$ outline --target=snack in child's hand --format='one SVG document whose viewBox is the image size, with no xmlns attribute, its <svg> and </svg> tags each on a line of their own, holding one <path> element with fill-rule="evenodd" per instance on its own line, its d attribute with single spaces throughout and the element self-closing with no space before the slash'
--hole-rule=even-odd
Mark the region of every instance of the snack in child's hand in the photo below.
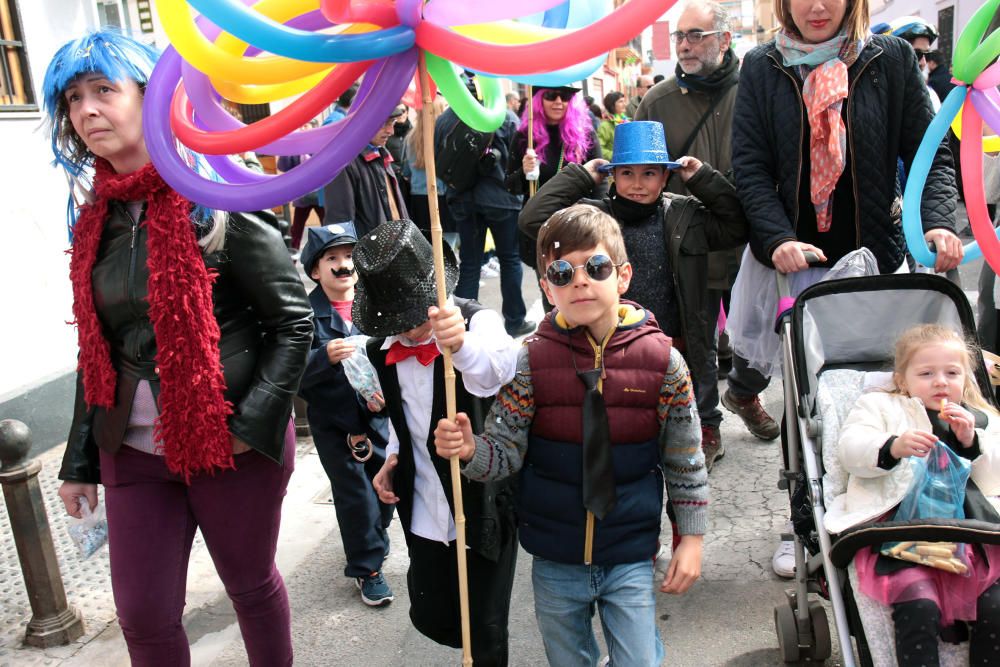
<svg viewBox="0 0 1000 667">
<path fill-rule="evenodd" d="M 945 409 L 947 405 L 947 399 L 942 398 L 941 401 L 940 411 L 943 412 Z"/>
</svg>

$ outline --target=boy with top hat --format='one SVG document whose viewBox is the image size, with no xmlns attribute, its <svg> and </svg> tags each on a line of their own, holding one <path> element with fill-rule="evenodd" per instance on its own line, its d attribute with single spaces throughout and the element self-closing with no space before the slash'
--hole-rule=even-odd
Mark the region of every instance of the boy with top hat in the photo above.
<svg viewBox="0 0 1000 667">
<path fill-rule="evenodd" d="M 685 356 L 690 368 L 702 369 L 710 348 L 705 314 L 708 295 L 708 252 L 740 246 L 747 241 L 747 224 L 733 184 L 710 166 L 689 155 L 672 162 L 667 151 L 662 124 L 650 121 L 634 121 L 615 128 L 614 163 L 597 159 L 582 165 L 569 164 L 530 199 L 518 221 L 526 235 L 537 238 L 541 225 L 554 213 L 577 202 L 593 205 L 617 219 L 636 276 L 625 296 L 641 304 L 655 315 L 658 324 Z M 661 192 L 672 169 L 676 169 L 693 197 Z M 703 396 L 718 398 L 695 379 L 695 390 L 700 414 L 716 409 Z M 587 195 L 610 171 L 615 181 L 607 196 L 588 200 Z M 705 443 L 706 466 L 710 471 L 715 460 L 725 454 L 720 442 Z"/>
<path fill-rule="evenodd" d="M 390 423 L 386 463 L 373 482 L 382 502 L 396 505 L 406 539 L 410 561 L 407 577 L 411 622 L 420 632 L 438 643 L 461 648 L 461 633 L 451 475 L 448 462 L 432 455 L 430 438 L 435 423 L 446 414 L 443 361 L 439 351 L 449 347 L 456 373 L 456 399 L 459 409 L 471 414 L 478 431 L 489 404 L 500 388 L 513 377 L 517 350 L 499 315 L 473 301 L 452 297 L 453 305 L 439 310 L 436 306 L 435 274 L 430 244 L 410 220 L 388 221 L 361 238 L 353 254 L 359 277 L 353 311 L 354 325 L 373 338 L 367 344 L 368 357 L 377 371 Z M 507 665 L 507 623 L 516 555 L 516 532 L 512 492 L 507 484 L 482 484 L 461 480 L 466 526 L 472 657 L 476 665 Z M 457 262 L 449 246 L 445 245 L 445 277 L 449 294 L 458 282 Z"/>
<path fill-rule="evenodd" d="M 633 274 L 619 227 L 613 218 L 593 206 L 577 205 L 555 213 L 540 230 L 537 248 L 542 289 L 555 308 L 520 350 L 515 378 L 499 393 L 481 435 L 474 435 L 468 414 L 458 413 L 454 422 L 442 418 L 435 432 L 436 451 L 442 458 L 456 455 L 466 463 L 463 474 L 473 480 L 497 480 L 520 474 L 518 511 L 520 544 L 535 557 L 532 568 L 536 617 L 550 665 L 596 665 L 599 655 L 591 623 L 595 605 L 599 611 L 612 664 L 648 667 L 662 664 L 664 650 L 656 626 L 653 557 L 658 553 L 664 481 L 676 506 L 681 538 L 660 588 L 663 593 L 683 594 L 700 575 L 702 543 L 707 521 L 708 485 L 700 443 L 700 429 L 686 363 L 648 311 L 619 297 L 627 291 Z"/>
<path fill-rule="evenodd" d="M 348 381 L 341 362 L 352 355 L 355 348 L 343 339 L 361 332 L 353 325 L 351 311 L 357 277 L 352 258 L 357 239 L 353 223 L 344 222 L 308 228 L 308 237 L 302 256 L 304 270 L 317 285 L 309 296 L 314 315 L 315 334 L 299 393 L 308 402 L 307 417 L 320 460 L 330 481 L 346 559 L 345 576 L 354 578 L 364 604 L 380 607 L 393 601 L 393 592 L 381 574 L 382 563 L 389 550 L 388 528 L 393 515 L 393 506 L 380 502 L 371 483 L 385 461 L 385 447 L 388 437 L 388 425 L 378 395 L 369 404 L 360 398 Z"/>
<path fill-rule="evenodd" d="M 364 150 L 353 160 L 323 189 L 324 220 L 327 224 L 348 220 L 353 221 L 359 236 L 363 236 L 384 221 L 409 218 L 402 190 L 392 167 L 393 159 L 386 147 L 386 143 L 394 133 L 396 124 L 404 122 L 407 111 L 405 105 L 399 104 L 392 112 Z"/>
</svg>

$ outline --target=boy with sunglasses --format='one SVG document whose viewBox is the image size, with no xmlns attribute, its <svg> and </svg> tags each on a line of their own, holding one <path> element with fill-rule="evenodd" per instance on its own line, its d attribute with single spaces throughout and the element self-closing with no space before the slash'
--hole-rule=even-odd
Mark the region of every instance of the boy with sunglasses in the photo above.
<svg viewBox="0 0 1000 667">
<path fill-rule="evenodd" d="M 709 323 L 705 321 L 709 296 L 708 252 L 737 247 L 747 241 L 747 224 L 734 187 L 721 173 L 693 157 L 683 157 L 674 163 L 668 155 L 663 128 L 660 122 L 634 121 L 615 128 L 614 163 L 594 159 L 584 165 L 568 165 L 540 189 L 522 211 L 518 224 L 527 236 L 536 237 L 542 224 L 555 212 L 577 202 L 593 205 L 617 219 L 636 276 L 625 295 L 653 313 L 660 328 L 673 339 L 674 345 L 682 351 L 691 370 L 705 369 L 711 345 Z M 695 375 L 699 414 L 707 420 L 717 409 L 718 393 L 708 391 L 717 380 L 714 374 L 700 383 Z M 661 192 L 674 168 L 694 197 Z M 719 439 L 704 443 L 706 466 L 710 471 L 715 460 L 725 454 Z M 615 181 L 607 196 L 597 199 L 586 198 L 596 185 L 602 183 L 607 172 L 612 172 Z"/>
<path fill-rule="evenodd" d="M 700 428 L 686 363 L 647 310 L 619 298 L 629 289 L 632 274 L 618 222 L 593 206 L 578 205 L 556 212 L 540 229 L 537 245 L 542 289 L 555 308 L 520 351 L 515 378 L 501 390 L 480 435 L 474 435 L 468 415 L 459 412 L 455 422 L 441 419 L 434 434 L 438 456 L 458 455 L 465 464 L 463 474 L 473 480 L 499 480 L 519 473 L 519 535 L 522 547 L 535 557 L 532 570 L 536 616 L 550 665 L 596 664 L 600 656 L 591 623 L 594 604 L 601 615 L 612 665 L 660 665 L 664 654 L 656 626 L 653 559 L 658 552 L 664 481 L 676 506 L 681 538 L 659 591 L 683 594 L 700 575 L 703 534 L 706 527 L 708 488 L 700 442 Z"/>
<path fill-rule="evenodd" d="M 371 484 L 384 462 L 388 433 L 387 419 L 381 412 L 384 403 L 378 398 L 366 405 L 348 382 L 341 362 L 351 356 L 355 349 L 343 339 L 361 332 L 353 325 L 351 313 L 357 276 L 353 261 L 353 252 L 358 240 L 353 222 L 344 222 L 309 228 L 302 256 L 304 271 L 318 286 L 309 294 L 315 332 L 299 394 L 307 403 L 307 417 L 317 452 L 330 482 L 346 560 L 344 575 L 353 579 L 360 590 L 362 602 L 369 606 L 383 606 L 393 601 L 394 595 L 381 573 L 382 563 L 389 550 L 388 528 L 393 516 L 393 506 L 380 502 Z"/>
</svg>

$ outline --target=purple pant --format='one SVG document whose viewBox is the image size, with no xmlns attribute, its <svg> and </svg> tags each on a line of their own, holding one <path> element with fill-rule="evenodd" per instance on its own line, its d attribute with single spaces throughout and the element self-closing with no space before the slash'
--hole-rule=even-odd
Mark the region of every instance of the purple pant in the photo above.
<svg viewBox="0 0 1000 667">
<path fill-rule="evenodd" d="M 283 467 L 253 450 L 235 457 L 236 469 L 194 477 L 190 486 L 168 471 L 163 458 L 122 446 L 115 456 L 101 451 L 101 472 L 107 509 L 112 587 L 119 620 L 134 667 L 158 666 L 185 667 L 190 664 L 189 645 L 182 624 L 188 564 L 195 531 L 200 528 L 210 554 L 236 612 L 251 666 L 292 665 L 290 613 L 286 588 L 274 562 L 282 502 L 294 464 L 295 450 L 294 431 L 288 430 Z"/>
</svg>

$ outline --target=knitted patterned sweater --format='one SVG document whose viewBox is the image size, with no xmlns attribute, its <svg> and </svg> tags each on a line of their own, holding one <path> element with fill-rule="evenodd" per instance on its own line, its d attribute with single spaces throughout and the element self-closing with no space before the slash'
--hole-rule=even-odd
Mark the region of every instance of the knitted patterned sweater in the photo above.
<svg viewBox="0 0 1000 667">
<path fill-rule="evenodd" d="M 701 430 L 689 371 L 681 353 L 671 348 L 669 365 L 661 386 L 657 415 L 660 424 L 659 445 L 668 494 L 676 514 L 676 522 L 681 535 L 706 533 L 709 495 L 708 481 L 701 444 Z M 515 378 L 502 388 L 487 418 L 483 435 L 475 436 L 476 448 L 473 458 L 463 467 L 463 474 L 472 479 L 481 481 L 502 479 L 519 472 L 525 459 L 535 410 L 528 347 L 520 350 Z"/>
</svg>

